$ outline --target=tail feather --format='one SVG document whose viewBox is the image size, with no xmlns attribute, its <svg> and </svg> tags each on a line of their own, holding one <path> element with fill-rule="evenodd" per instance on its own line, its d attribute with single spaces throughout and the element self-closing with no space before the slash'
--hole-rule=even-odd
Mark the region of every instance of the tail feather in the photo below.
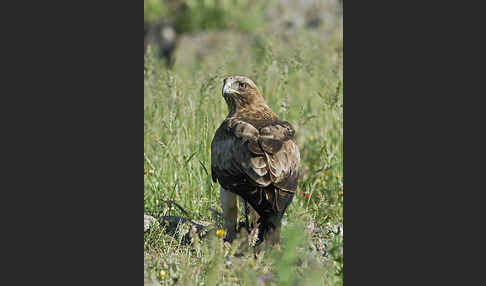
<svg viewBox="0 0 486 286">
<path fill-rule="evenodd" d="M 286 191 L 274 186 L 270 186 L 263 188 L 258 187 L 250 192 L 240 193 L 238 194 L 253 207 L 260 217 L 258 221 L 258 228 L 259 228 L 257 245 L 261 243 L 264 239 L 265 234 L 272 230 L 278 229 L 280 226 L 282 218 L 286 210 L 292 201 L 295 193 Z"/>
</svg>

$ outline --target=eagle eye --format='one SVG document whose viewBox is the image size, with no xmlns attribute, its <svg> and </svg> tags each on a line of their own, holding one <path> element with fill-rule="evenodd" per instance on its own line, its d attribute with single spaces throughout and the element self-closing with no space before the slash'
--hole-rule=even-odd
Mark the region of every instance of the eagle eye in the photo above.
<svg viewBox="0 0 486 286">
<path fill-rule="evenodd" d="M 239 88 L 245 88 L 246 87 L 246 83 L 242 82 L 239 83 Z"/>
</svg>

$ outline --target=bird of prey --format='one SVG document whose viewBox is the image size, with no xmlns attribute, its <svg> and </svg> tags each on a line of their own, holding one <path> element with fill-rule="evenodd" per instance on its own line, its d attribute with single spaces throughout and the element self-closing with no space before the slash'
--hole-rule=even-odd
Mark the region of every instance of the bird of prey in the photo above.
<svg viewBox="0 0 486 286">
<path fill-rule="evenodd" d="M 237 213 L 236 196 L 240 197 L 250 204 L 252 211 L 257 213 L 253 227 L 258 227 L 258 245 L 265 240 L 270 244 L 279 243 L 281 220 L 285 211 L 291 202 L 297 189 L 300 165 L 300 154 L 295 138 L 295 131 L 289 122 L 280 120 L 276 114 L 265 104 L 264 99 L 256 85 L 251 79 L 241 76 L 232 76 L 224 79 L 222 93 L 230 112 L 215 133 L 211 146 L 211 171 L 213 181 L 220 184 L 220 195 L 224 218 L 224 227 L 227 233 L 226 240 L 231 242 L 236 236 Z"/>
</svg>

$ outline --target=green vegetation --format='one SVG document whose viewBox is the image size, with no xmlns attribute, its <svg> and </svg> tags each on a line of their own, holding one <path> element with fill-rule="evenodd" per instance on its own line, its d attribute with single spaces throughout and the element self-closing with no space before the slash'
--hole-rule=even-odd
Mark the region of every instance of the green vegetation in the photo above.
<svg viewBox="0 0 486 286">
<path fill-rule="evenodd" d="M 243 47 L 235 41 L 226 41 L 224 48 L 208 51 L 203 58 L 180 65 L 176 62 L 170 71 L 161 60 L 155 59 L 149 49 L 145 58 L 144 87 L 144 212 L 156 216 L 170 215 L 187 216 L 166 201 L 173 200 L 183 207 L 193 220 L 211 222 L 211 228 L 219 228 L 221 222 L 214 217 L 210 208 L 221 211 L 219 200 L 219 186 L 212 182 L 210 171 L 210 144 L 215 131 L 227 114 L 227 107 L 221 95 L 222 79 L 230 75 L 245 75 L 253 79 L 261 90 L 267 103 L 282 119 L 290 122 L 296 130 L 301 154 L 302 172 L 298 191 L 285 216 L 280 249 L 267 249 L 255 260 L 250 250 L 241 257 L 234 256 L 238 242 L 233 243 L 228 250 L 212 230 L 201 240 L 194 237 L 194 244 L 182 244 L 182 237 L 165 234 L 162 226 L 153 228 L 144 234 L 144 278 L 146 284 L 176 285 L 342 285 L 343 278 L 343 90 L 341 41 L 335 28 L 325 26 L 315 30 L 300 29 L 291 37 L 282 37 L 268 32 L 265 27 L 256 29 L 250 34 L 239 34 L 247 45 Z M 178 48 L 177 58 L 189 59 L 183 46 Z M 191 230 L 187 227 L 182 227 L 181 236 Z M 199 3 L 208 3 L 213 1 L 192 1 Z"/>
<path fill-rule="evenodd" d="M 145 26 L 159 19 L 163 18 L 166 22 L 174 25 L 176 30 L 180 33 L 195 32 L 211 29 L 217 30 L 230 28 L 242 31 L 252 31 L 263 24 L 263 16 L 261 12 L 270 1 L 239 0 L 144 0 L 144 16 Z"/>
</svg>

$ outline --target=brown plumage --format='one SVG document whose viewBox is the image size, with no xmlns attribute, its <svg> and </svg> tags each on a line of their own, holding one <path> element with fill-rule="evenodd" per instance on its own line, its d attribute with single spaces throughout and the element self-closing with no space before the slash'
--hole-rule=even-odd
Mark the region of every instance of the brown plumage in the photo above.
<svg viewBox="0 0 486 286">
<path fill-rule="evenodd" d="M 229 235 L 228 239 L 232 240 L 235 234 L 236 214 L 232 214 L 237 203 L 228 203 L 227 191 L 238 195 L 247 201 L 258 214 L 259 236 L 260 243 L 268 232 L 274 232 L 278 234 L 281 219 L 286 209 L 292 200 L 297 188 L 300 164 L 300 155 L 295 139 L 295 132 L 290 123 L 280 120 L 276 114 L 266 105 L 263 98 L 255 84 L 248 77 L 234 76 L 225 79 L 222 94 L 229 107 L 229 113 L 216 132 L 211 145 L 211 159 L 212 179 L 221 185 L 223 211 L 225 215 L 225 226 Z"/>
</svg>

